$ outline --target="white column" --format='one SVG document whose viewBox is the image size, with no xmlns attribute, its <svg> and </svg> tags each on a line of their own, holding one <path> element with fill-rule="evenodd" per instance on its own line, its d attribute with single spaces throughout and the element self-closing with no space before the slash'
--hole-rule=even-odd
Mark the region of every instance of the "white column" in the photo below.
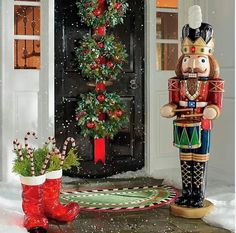
<svg viewBox="0 0 236 233">
<path fill-rule="evenodd" d="M 39 81 L 39 125 L 39 136 L 41 141 L 44 143 L 48 136 L 54 136 L 54 111 L 55 107 L 54 94 L 54 0 L 41 0 L 41 67 Z"/>
</svg>

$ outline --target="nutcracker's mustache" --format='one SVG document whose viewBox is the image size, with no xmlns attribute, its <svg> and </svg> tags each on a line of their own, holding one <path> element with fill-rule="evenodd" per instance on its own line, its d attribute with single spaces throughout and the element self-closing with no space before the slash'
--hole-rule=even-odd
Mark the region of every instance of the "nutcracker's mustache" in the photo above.
<svg viewBox="0 0 236 233">
<path fill-rule="evenodd" d="M 199 69 L 201 68 L 196 68 L 192 69 L 191 67 L 186 68 L 188 69 L 183 70 L 183 73 L 202 73 L 206 72 L 207 68 L 205 70 Z"/>
</svg>

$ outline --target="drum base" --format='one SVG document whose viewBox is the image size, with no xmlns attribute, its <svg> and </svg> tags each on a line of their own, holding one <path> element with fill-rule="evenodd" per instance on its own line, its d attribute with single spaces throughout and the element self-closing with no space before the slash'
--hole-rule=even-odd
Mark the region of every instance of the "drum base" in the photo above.
<svg viewBox="0 0 236 233">
<path fill-rule="evenodd" d="M 195 208 L 180 206 L 173 203 L 170 206 L 170 213 L 175 216 L 179 217 L 188 218 L 196 219 L 201 218 L 205 216 L 211 212 L 213 210 L 214 206 L 210 201 L 206 200 L 204 202 L 204 206 L 201 208 Z"/>
</svg>

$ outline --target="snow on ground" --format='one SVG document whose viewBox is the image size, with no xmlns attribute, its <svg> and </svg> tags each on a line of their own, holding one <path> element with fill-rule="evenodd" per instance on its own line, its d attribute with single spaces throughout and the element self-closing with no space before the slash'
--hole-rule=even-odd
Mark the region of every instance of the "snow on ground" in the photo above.
<svg viewBox="0 0 236 233">
<path fill-rule="evenodd" d="M 215 206 L 215 207 L 214 211 L 207 216 L 206 216 L 202 219 L 209 224 L 212 225 L 230 230 L 231 232 L 235 232 L 235 187 L 232 185 L 227 185 L 221 184 L 214 180 L 210 180 L 212 181 L 208 181 L 207 191 L 206 193 L 207 199 L 211 201 Z"/>
<path fill-rule="evenodd" d="M 235 192 L 234 185 L 228 185 L 224 184 L 220 181 L 212 179 L 208 180 L 207 191 L 206 195 L 207 199 L 213 202 L 215 206 L 214 211 L 207 216 L 203 218 L 204 221 L 211 225 L 228 229 L 232 232 L 235 232 Z M 0 233 L 26 233 L 27 231 L 22 227 L 23 219 L 23 213 L 21 209 L 21 188 L 19 182 L 18 184 L 2 183 L 0 181 Z M 165 178 L 164 183 L 170 185 L 174 186 L 177 188 L 181 188 L 181 180 L 180 173 L 178 169 L 173 169 L 169 170 L 164 170 L 156 172 L 151 176 L 158 179 Z M 117 174 L 109 178 L 132 178 L 143 177 L 147 176 L 144 169 L 134 172 L 130 171 L 122 174 Z M 63 182 L 79 181 L 78 178 L 63 177 Z"/>
<path fill-rule="evenodd" d="M 20 184 L 4 183 L 0 182 L 0 191 L 1 189 L 0 196 L 0 233 L 27 233 L 27 230 L 23 227 L 22 222 L 23 224 L 23 213 L 21 207 L 21 189 Z"/>
<path fill-rule="evenodd" d="M 144 168 L 143 169 L 136 171 L 130 171 L 123 173 L 118 174 L 108 177 L 111 178 L 115 178 L 119 179 L 126 178 L 134 178 L 143 177 L 147 177 L 147 175 Z"/>
</svg>

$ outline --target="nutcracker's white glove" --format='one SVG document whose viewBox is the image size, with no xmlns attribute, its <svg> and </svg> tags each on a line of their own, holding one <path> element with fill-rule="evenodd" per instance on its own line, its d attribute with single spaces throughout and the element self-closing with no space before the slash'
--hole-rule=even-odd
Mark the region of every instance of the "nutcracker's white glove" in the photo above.
<svg viewBox="0 0 236 233">
<path fill-rule="evenodd" d="M 203 117 L 207 119 L 213 120 L 219 117 L 220 113 L 220 110 L 218 106 L 211 104 L 213 105 L 209 105 L 204 109 L 203 113 Z"/>
<path fill-rule="evenodd" d="M 174 110 L 177 108 L 177 105 L 173 104 L 167 104 L 163 106 L 162 106 L 160 110 L 160 112 L 161 116 L 167 118 L 171 118 L 175 116 L 176 114 Z"/>
</svg>

